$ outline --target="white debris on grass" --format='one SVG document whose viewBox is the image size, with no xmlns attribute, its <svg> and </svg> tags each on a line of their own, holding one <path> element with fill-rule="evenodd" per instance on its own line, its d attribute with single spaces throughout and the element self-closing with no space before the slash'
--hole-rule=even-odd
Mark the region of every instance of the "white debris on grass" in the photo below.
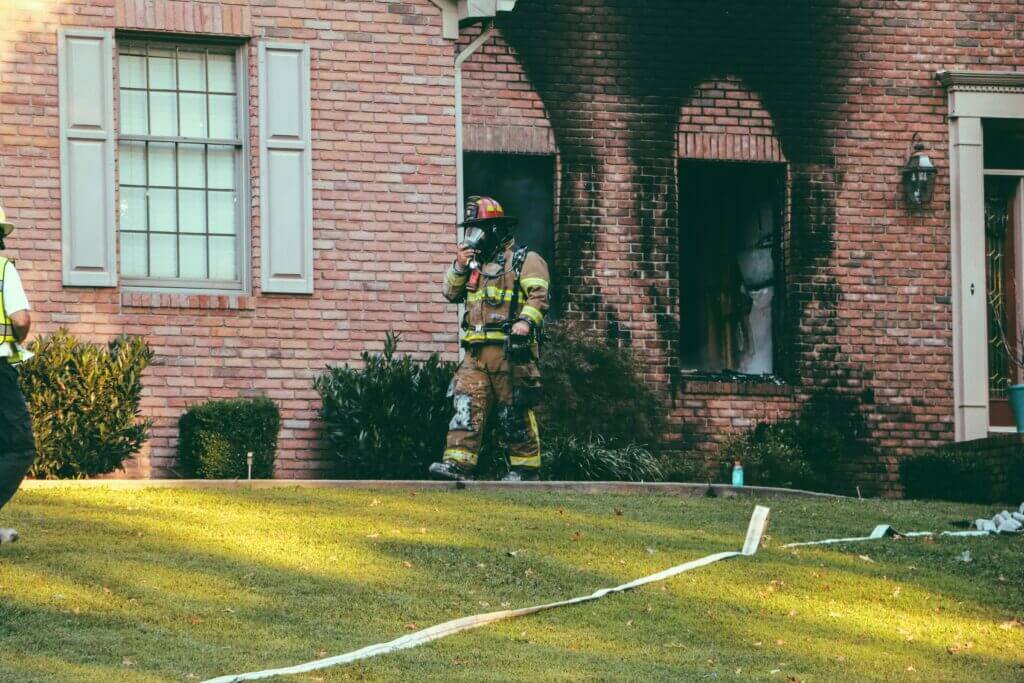
<svg viewBox="0 0 1024 683">
<path fill-rule="evenodd" d="M 1024 503 L 1021 503 L 1017 511 L 1012 512 L 1005 510 L 997 514 L 990 519 L 979 518 L 975 522 L 975 526 L 978 531 L 982 531 L 990 533 L 1024 533 Z"/>
</svg>

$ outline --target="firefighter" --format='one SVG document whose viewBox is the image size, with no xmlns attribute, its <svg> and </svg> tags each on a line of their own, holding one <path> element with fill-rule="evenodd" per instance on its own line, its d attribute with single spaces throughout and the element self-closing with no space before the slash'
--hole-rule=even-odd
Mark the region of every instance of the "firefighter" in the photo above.
<svg viewBox="0 0 1024 683">
<path fill-rule="evenodd" d="M 35 446 L 30 419 L 25 400 L 19 387 L 16 365 L 32 355 L 19 345 L 27 338 L 31 324 L 29 306 L 21 281 L 13 261 L 0 255 L 0 509 L 4 506 L 16 492 L 35 457 Z M 0 207 L 0 250 L 4 249 L 4 240 L 15 228 L 6 218 L 4 211 Z M 18 539 L 18 533 L 13 529 L 0 527 L 0 543 L 9 543 Z"/>
<path fill-rule="evenodd" d="M 511 229 L 515 222 L 505 215 L 500 203 L 489 197 L 470 197 L 465 208 L 465 239 L 457 248 L 455 261 L 445 275 L 443 293 L 448 302 L 465 304 L 461 342 L 466 353 L 448 392 L 455 406 L 442 461 L 431 464 L 429 472 L 436 477 L 456 480 L 469 478 L 477 463 L 485 425 L 492 419 L 498 420 L 494 430 L 507 455 L 508 472 L 503 481 L 537 480 L 541 462 L 540 441 L 534 409 L 539 397 L 538 342 L 545 312 L 548 308 L 549 271 L 544 259 L 524 246 L 515 244 Z"/>
</svg>

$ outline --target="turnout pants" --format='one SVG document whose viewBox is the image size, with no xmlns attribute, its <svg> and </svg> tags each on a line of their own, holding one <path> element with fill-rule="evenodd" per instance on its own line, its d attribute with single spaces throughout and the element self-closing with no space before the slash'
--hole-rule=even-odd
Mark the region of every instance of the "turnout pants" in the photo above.
<svg viewBox="0 0 1024 683">
<path fill-rule="evenodd" d="M 470 470 L 476 466 L 485 428 L 492 418 L 498 420 L 495 431 L 503 447 L 508 449 L 511 467 L 539 468 L 541 463 L 539 432 L 530 399 L 539 385 L 539 371 L 535 363 L 513 366 L 506 360 L 503 346 L 499 344 L 487 344 L 469 347 L 448 391 L 454 405 L 454 415 L 449 426 L 444 460 L 457 463 L 461 469 Z"/>
<path fill-rule="evenodd" d="M 6 504 L 17 490 L 35 458 L 35 447 L 30 418 L 24 397 L 18 385 L 17 370 L 0 357 L 0 509 Z"/>
</svg>

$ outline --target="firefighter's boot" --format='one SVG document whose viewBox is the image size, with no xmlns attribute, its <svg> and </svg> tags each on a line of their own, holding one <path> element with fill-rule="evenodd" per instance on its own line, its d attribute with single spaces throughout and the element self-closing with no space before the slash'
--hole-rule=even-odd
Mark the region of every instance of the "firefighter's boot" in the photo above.
<svg viewBox="0 0 1024 683">
<path fill-rule="evenodd" d="M 455 462 L 449 461 L 433 462 L 429 467 L 429 472 L 432 477 L 439 479 L 459 481 L 469 480 L 473 479 L 469 472 L 459 467 Z"/>
<path fill-rule="evenodd" d="M 513 467 L 502 477 L 501 481 L 510 482 L 535 481 L 539 480 L 538 468 L 530 467 Z"/>
</svg>

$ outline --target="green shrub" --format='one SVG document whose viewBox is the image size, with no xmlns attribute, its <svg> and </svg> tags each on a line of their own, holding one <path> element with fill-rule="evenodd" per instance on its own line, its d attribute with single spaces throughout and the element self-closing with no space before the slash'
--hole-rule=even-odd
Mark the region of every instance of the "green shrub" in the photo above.
<svg viewBox="0 0 1024 683">
<path fill-rule="evenodd" d="M 248 473 L 247 452 L 253 452 L 253 478 L 271 478 L 273 474 L 281 419 L 278 407 L 268 397 L 251 399 L 215 400 L 191 407 L 179 419 L 179 434 L 178 457 L 187 477 L 217 479 L 246 478 Z"/>
<path fill-rule="evenodd" d="M 546 326 L 546 342 L 542 348 L 540 364 L 543 386 L 543 400 L 538 413 L 543 438 L 546 433 L 572 436 L 583 442 L 597 436 L 610 446 L 625 446 L 634 444 L 657 449 L 663 435 L 666 421 L 666 409 L 659 397 L 644 381 L 629 351 L 609 344 L 599 337 L 570 322 L 559 321 Z"/>
<path fill-rule="evenodd" d="M 865 429 L 855 403 L 847 398 L 830 394 L 821 394 L 811 399 L 794 418 L 771 423 L 761 423 L 749 432 L 730 439 L 722 448 L 723 467 L 722 481 L 730 482 L 732 463 L 738 459 L 743 465 L 745 484 L 787 487 L 830 492 L 848 492 L 850 486 L 843 482 L 841 472 L 843 465 L 868 453 L 863 437 Z"/>
<path fill-rule="evenodd" d="M 658 458 L 658 466 L 661 473 L 661 481 L 670 482 L 702 483 L 708 481 L 708 474 L 705 459 L 703 453 L 675 453 L 671 454 L 665 453 Z"/>
<path fill-rule="evenodd" d="M 730 475 L 734 461 L 742 462 L 745 484 L 807 489 L 817 489 L 817 479 L 811 465 L 796 439 L 792 423 L 777 423 L 760 425 L 753 432 L 733 437 L 722 447 L 722 455 L 725 461 L 725 481 L 731 481 Z"/>
<path fill-rule="evenodd" d="M 571 436 L 556 436 L 545 440 L 542 461 L 542 478 L 563 481 L 661 481 L 662 475 L 658 461 L 649 451 L 635 444 L 613 447 L 600 436 L 586 440 Z"/>
<path fill-rule="evenodd" d="M 79 478 L 109 473 L 119 468 L 141 448 L 147 439 L 151 422 L 139 419 L 143 372 L 153 358 L 152 351 L 140 337 L 119 337 L 106 346 L 80 342 L 62 328 L 53 335 L 37 339 L 29 348 L 37 355 L 20 367 L 20 383 L 32 414 L 37 453 L 30 475 L 42 478 Z"/>
<path fill-rule="evenodd" d="M 940 451 L 928 454 L 900 459 L 900 478 L 904 488 L 905 497 L 917 499 L 934 499 L 972 503 L 988 503 L 997 502 L 995 473 L 991 461 L 968 452 Z"/>
<path fill-rule="evenodd" d="M 315 386 L 322 399 L 321 415 L 328 449 L 340 461 L 342 476 L 353 478 L 419 479 L 424 477 L 428 465 L 441 457 L 453 404 L 446 396 L 456 365 L 442 361 L 436 353 L 423 361 L 396 356 L 400 336 L 388 332 L 382 354 L 362 353 L 362 368 L 333 367 L 315 379 Z"/>
</svg>

